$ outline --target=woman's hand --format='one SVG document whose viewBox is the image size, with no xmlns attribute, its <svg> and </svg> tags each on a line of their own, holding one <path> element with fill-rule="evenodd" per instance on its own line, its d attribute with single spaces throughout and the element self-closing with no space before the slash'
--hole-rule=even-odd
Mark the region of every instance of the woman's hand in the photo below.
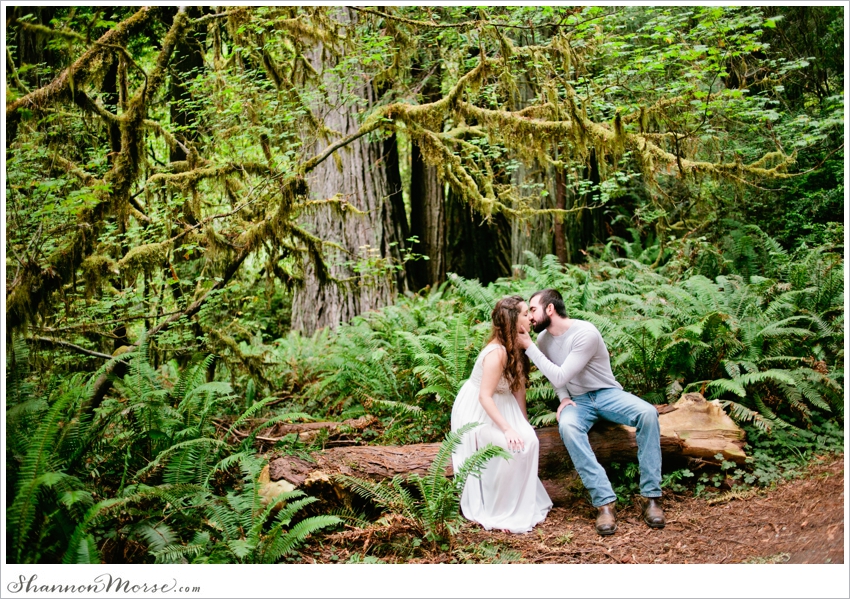
<svg viewBox="0 0 850 599">
<path fill-rule="evenodd" d="M 507 441 L 509 451 L 513 453 L 517 453 L 521 452 L 524 448 L 524 442 L 523 440 L 514 429 L 509 427 L 504 433 Z"/>
</svg>

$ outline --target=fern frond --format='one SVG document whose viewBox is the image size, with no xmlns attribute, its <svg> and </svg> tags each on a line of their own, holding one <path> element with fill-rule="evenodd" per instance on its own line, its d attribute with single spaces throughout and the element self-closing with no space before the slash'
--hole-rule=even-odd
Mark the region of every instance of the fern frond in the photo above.
<svg viewBox="0 0 850 599">
<path fill-rule="evenodd" d="M 54 460 L 55 440 L 59 433 L 59 423 L 66 408 L 72 400 L 72 393 L 60 393 L 58 398 L 51 407 L 32 439 L 18 473 L 18 485 L 12 505 L 7 509 L 7 527 L 11 533 L 12 543 L 12 552 L 18 562 L 22 560 L 27 539 L 36 516 L 37 492 L 44 481 L 43 476 L 46 472 L 54 469 Z"/>
<path fill-rule="evenodd" d="M 465 460 L 454 476 L 454 484 L 459 498 L 462 493 L 464 488 L 469 477 L 479 478 L 488 461 L 495 458 L 512 459 L 511 455 L 503 448 L 489 443 L 487 446 L 478 450 Z"/>
<path fill-rule="evenodd" d="M 149 522 L 142 522 L 134 527 L 134 532 L 146 541 L 150 553 L 154 554 L 162 550 L 168 546 L 174 544 L 176 537 L 175 533 L 167 524 L 160 522 L 153 524 Z"/>
<path fill-rule="evenodd" d="M 721 406 L 729 409 L 730 416 L 737 422 L 752 422 L 754 426 L 766 433 L 771 433 L 773 426 L 771 421 L 767 420 L 759 413 L 741 404 L 727 400 L 721 400 Z"/>
<path fill-rule="evenodd" d="M 312 534 L 322 529 L 338 525 L 343 522 L 340 518 L 328 515 L 320 515 L 307 518 L 294 526 L 284 535 L 279 537 L 263 551 L 262 562 L 268 564 L 277 562 L 280 558 L 293 552 L 299 546 Z"/>
<path fill-rule="evenodd" d="M 99 564 L 103 561 L 97 548 L 95 539 L 92 534 L 87 534 L 77 538 L 73 538 L 63 559 L 63 564 Z"/>
<path fill-rule="evenodd" d="M 553 411 L 551 412 L 547 412 L 533 417 L 530 422 L 533 426 L 537 427 L 542 426 L 548 426 L 553 425 L 557 423 L 557 413 Z"/>
<path fill-rule="evenodd" d="M 724 392 L 731 393 L 743 398 L 747 396 L 746 390 L 739 381 L 728 379 L 716 379 L 708 383 L 706 387 L 707 390 L 717 390 L 711 394 L 712 398 L 717 396 Z"/>
<path fill-rule="evenodd" d="M 368 397 L 369 402 L 373 405 L 383 407 L 388 409 L 391 411 L 404 413 L 417 419 L 423 415 L 423 411 L 421 407 L 403 402 Z"/>
<path fill-rule="evenodd" d="M 200 445 L 206 445 L 218 447 L 227 446 L 222 440 L 207 438 L 197 438 L 175 444 L 160 452 L 153 461 L 135 473 L 135 478 L 138 479 L 152 470 L 160 466 L 161 463 L 172 455 L 179 452 L 184 449 Z"/>
<path fill-rule="evenodd" d="M 174 544 L 163 547 L 161 550 L 151 553 L 155 558 L 155 563 L 160 564 L 169 564 L 186 563 L 192 558 L 196 557 L 207 550 L 207 546 L 199 544 L 180 545 Z"/>
</svg>

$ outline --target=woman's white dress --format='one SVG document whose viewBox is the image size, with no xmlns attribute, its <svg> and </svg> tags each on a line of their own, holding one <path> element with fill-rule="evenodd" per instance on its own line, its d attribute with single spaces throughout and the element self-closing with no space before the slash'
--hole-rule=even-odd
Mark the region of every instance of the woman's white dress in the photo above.
<svg viewBox="0 0 850 599">
<path fill-rule="evenodd" d="M 461 512 L 465 518 L 479 523 L 486 529 L 506 529 L 513 533 L 527 532 L 544 519 L 553 504 L 538 477 L 539 442 L 533 428 L 525 418 L 503 374 L 493 395 L 494 403 L 503 417 L 524 441 L 524 449 L 509 460 L 497 457 L 488 462 L 479 479 L 471 477 L 467 480 L 461 500 Z M 464 435 L 462 443 L 452 456 L 454 472 L 458 471 L 463 462 L 478 449 L 490 444 L 501 446 L 509 451 L 505 435 L 487 414 L 479 401 L 484 357 L 502 345 L 488 344 L 478 356 L 471 376 L 461 388 L 454 403 L 451 418 L 451 429 L 455 431 L 471 422 L 483 423 Z"/>
</svg>

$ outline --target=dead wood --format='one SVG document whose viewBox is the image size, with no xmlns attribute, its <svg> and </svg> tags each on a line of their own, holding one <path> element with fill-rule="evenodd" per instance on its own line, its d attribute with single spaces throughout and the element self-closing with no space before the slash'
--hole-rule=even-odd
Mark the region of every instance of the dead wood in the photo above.
<svg viewBox="0 0 850 599">
<path fill-rule="evenodd" d="M 439 443 L 400 446 L 355 446 L 331 448 L 311 454 L 312 461 L 290 456 L 274 459 L 269 463 L 268 476 L 271 481 L 284 480 L 297 487 L 311 488 L 335 487 L 332 477 L 337 474 L 353 475 L 378 480 L 390 478 L 396 475 L 425 474 L 437 454 Z M 690 393 L 682 396 L 676 404 L 669 406 L 658 406 L 663 461 L 694 459 L 719 465 L 718 454 L 725 460 L 742 463 L 746 457 L 743 451 L 744 434 L 716 402 L 708 402 L 699 393 Z M 635 461 L 637 452 L 635 428 L 601 422 L 592 428 L 589 435 L 591 446 L 602 464 L 620 461 Z M 540 446 L 540 473 L 561 471 L 571 467 L 569 457 L 560 437 L 557 427 L 546 427 L 537 430 Z M 300 425 L 283 425 L 301 433 L 313 430 Z M 315 426 L 329 423 L 311 423 Z M 452 474 L 449 466 L 446 474 Z"/>
</svg>

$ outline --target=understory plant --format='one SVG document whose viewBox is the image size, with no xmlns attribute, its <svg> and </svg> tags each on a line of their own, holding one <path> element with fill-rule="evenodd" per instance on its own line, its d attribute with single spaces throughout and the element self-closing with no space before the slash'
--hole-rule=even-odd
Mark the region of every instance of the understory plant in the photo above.
<svg viewBox="0 0 850 599">
<path fill-rule="evenodd" d="M 127 364 L 127 375 L 115 383 L 116 395 L 95 408 L 91 406 L 92 387 L 106 366 L 89 377 L 79 373 L 62 381 L 50 380 L 41 394 L 28 379 L 27 347 L 19 343 L 13 347 L 13 368 L 7 370 L 9 435 L 7 439 L 7 539 L 10 561 L 18 563 L 99 563 L 103 561 L 162 562 L 272 563 L 293 552 L 312 532 L 338 524 L 338 518 L 322 515 L 297 519 L 301 509 L 315 500 L 298 491 L 278 496 L 269 506 L 261 504 L 257 478 L 266 461 L 254 455 L 253 440 L 257 427 L 240 443 L 227 443 L 233 430 L 263 413 L 263 425 L 305 417 L 297 413 L 276 413 L 266 408 L 272 398 L 258 402 L 234 418 L 229 429 L 220 430 L 217 420 L 237 404 L 229 383 L 205 380 L 212 357 L 202 355 L 182 369 L 171 363 L 156 371 L 148 361 L 147 344 L 142 342 L 138 350 L 116 357 Z"/>
<path fill-rule="evenodd" d="M 501 447 L 489 445 L 478 450 L 466 459 L 460 469 L 450 477 L 445 474 L 453 452 L 460 444 L 464 435 L 481 424 L 470 423 L 455 431 L 448 432 L 425 476 L 415 473 L 411 474 L 406 478 L 398 474 L 389 481 L 376 482 L 348 475 L 338 475 L 336 479 L 363 497 L 375 502 L 378 506 L 406 518 L 420 535 L 431 544 L 431 550 L 436 550 L 440 541 L 447 541 L 451 546 L 460 516 L 459 510 L 460 501 L 465 485 L 470 477 L 479 477 L 487 462 L 495 458 L 511 459 L 510 454 Z"/>
</svg>

